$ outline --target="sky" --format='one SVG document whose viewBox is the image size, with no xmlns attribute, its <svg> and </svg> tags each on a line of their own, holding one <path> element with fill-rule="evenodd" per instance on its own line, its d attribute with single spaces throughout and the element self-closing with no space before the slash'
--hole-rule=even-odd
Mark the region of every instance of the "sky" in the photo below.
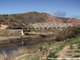
<svg viewBox="0 0 80 60">
<path fill-rule="evenodd" d="M 0 0 L 0 14 L 11 14 L 24 13 L 36 11 L 39 12 L 43 12 L 51 14 L 57 16 L 71 17 L 75 17 L 80 18 L 80 0 Z"/>
</svg>

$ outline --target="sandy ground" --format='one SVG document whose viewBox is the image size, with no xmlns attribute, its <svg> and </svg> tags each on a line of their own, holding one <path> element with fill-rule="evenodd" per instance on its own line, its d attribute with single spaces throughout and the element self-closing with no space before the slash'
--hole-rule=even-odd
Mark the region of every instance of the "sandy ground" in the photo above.
<svg viewBox="0 0 80 60">
<path fill-rule="evenodd" d="M 67 51 L 69 50 L 69 46 L 65 46 L 58 54 L 59 57 L 57 58 L 66 58 L 67 56 Z"/>
</svg>

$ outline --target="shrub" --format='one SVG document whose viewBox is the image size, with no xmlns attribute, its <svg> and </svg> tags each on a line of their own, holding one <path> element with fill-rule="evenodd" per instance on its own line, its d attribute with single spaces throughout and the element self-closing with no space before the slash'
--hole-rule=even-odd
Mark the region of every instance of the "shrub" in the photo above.
<svg viewBox="0 0 80 60">
<path fill-rule="evenodd" d="M 56 57 L 55 52 L 53 52 L 48 55 L 46 60 L 55 60 L 55 59 L 57 56 Z"/>
<path fill-rule="evenodd" d="M 58 32 L 56 40 L 59 41 L 61 40 L 70 38 L 75 37 L 80 35 L 80 27 L 68 27 L 64 29 L 63 30 Z"/>
</svg>

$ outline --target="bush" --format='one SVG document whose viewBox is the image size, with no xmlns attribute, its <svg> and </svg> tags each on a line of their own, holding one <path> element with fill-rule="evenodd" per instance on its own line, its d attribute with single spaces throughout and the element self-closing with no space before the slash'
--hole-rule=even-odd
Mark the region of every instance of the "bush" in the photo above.
<svg viewBox="0 0 80 60">
<path fill-rule="evenodd" d="M 52 53 L 51 53 L 48 55 L 46 60 L 55 60 L 56 56 L 57 57 L 54 52 Z"/>
<path fill-rule="evenodd" d="M 80 35 L 80 27 L 68 27 L 64 29 L 63 30 L 58 32 L 56 40 L 58 41 L 70 38 L 75 37 Z"/>
</svg>

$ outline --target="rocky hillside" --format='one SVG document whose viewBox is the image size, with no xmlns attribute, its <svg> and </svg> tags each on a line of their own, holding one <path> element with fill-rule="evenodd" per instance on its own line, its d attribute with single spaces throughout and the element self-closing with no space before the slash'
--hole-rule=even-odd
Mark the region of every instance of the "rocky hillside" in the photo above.
<svg viewBox="0 0 80 60">
<path fill-rule="evenodd" d="M 38 23 L 43 22 L 52 22 L 56 23 L 57 22 L 62 23 L 62 20 L 61 19 L 57 19 L 57 18 L 49 14 L 45 13 L 31 12 L 30 13 L 18 14 L 4 15 L 0 15 L 0 23 L 7 24 L 11 27 L 8 28 L 24 28 L 28 25 L 26 24 L 33 23 L 37 23 L 40 22 Z"/>
<path fill-rule="evenodd" d="M 80 26 L 80 19 L 71 18 L 66 22 L 72 24 L 74 26 Z"/>
<path fill-rule="evenodd" d="M 1 23 L 9 25 L 9 28 L 26 28 L 26 26 L 30 23 L 34 23 L 47 22 L 61 23 L 69 23 L 73 24 L 73 21 L 74 20 L 74 22 L 78 23 L 78 25 L 80 21 L 78 22 L 76 22 L 77 20 L 68 18 L 61 18 L 53 16 L 47 13 L 42 13 L 34 12 L 30 12 L 28 13 L 18 14 L 14 14 L 6 15 L 8 14 L 4 15 L 0 15 L 0 23 L 3 24 Z"/>
</svg>

